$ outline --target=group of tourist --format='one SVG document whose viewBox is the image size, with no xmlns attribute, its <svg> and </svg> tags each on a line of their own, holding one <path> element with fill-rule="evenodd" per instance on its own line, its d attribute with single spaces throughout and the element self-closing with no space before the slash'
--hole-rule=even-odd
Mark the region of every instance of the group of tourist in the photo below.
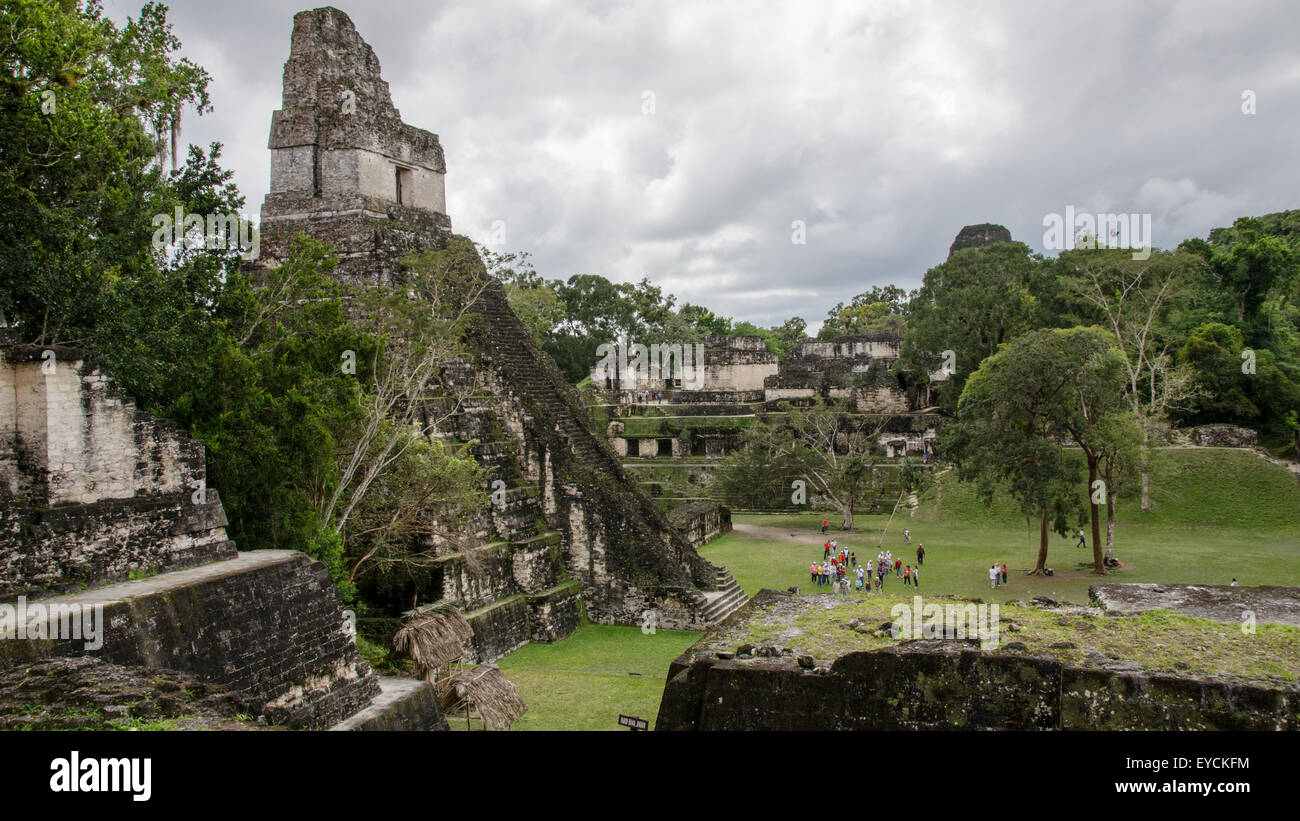
<svg viewBox="0 0 1300 821">
<path fill-rule="evenodd" d="M 997 588 L 1001 586 L 1005 586 L 1008 582 L 1008 573 L 1007 566 L 1004 562 L 1000 565 L 994 563 L 989 569 L 988 574 L 992 588 Z"/>
<path fill-rule="evenodd" d="M 636 391 L 635 395 L 638 403 L 655 402 L 661 402 L 663 399 L 663 392 L 660 390 L 650 390 L 640 390 Z"/>
<path fill-rule="evenodd" d="M 919 588 L 919 570 L 925 554 L 924 545 L 918 545 L 916 566 L 905 564 L 901 558 L 893 555 L 892 550 L 879 552 L 875 561 L 869 565 L 859 563 L 856 552 L 839 547 L 837 539 L 828 539 L 823 546 L 823 560 L 819 563 L 815 561 L 809 565 L 810 582 L 817 586 L 833 586 L 837 595 L 846 594 L 852 591 L 883 593 L 885 584 L 891 573 L 897 578 L 902 579 L 904 586 Z"/>
</svg>

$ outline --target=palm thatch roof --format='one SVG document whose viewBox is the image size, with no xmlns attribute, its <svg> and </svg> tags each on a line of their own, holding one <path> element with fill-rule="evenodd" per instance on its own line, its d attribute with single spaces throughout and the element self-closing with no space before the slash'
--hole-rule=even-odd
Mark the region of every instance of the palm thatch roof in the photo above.
<svg viewBox="0 0 1300 821">
<path fill-rule="evenodd" d="M 417 670 L 426 680 L 431 680 L 436 670 L 461 658 L 464 653 L 464 645 L 473 635 L 472 629 L 459 610 L 452 605 L 439 605 L 417 611 L 396 632 L 393 639 L 394 649 L 408 656 L 414 661 Z"/>
<path fill-rule="evenodd" d="M 482 664 L 471 669 L 457 671 L 450 677 L 450 688 L 460 700 L 471 703 L 482 719 L 486 728 L 492 730 L 506 730 L 527 711 L 527 705 L 513 684 L 509 681 L 498 667 L 492 664 Z"/>
</svg>

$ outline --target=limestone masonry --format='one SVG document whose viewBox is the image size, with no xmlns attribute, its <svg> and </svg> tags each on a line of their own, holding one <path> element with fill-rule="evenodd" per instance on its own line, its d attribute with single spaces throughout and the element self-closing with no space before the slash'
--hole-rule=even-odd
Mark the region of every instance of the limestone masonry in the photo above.
<svg viewBox="0 0 1300 821">
<path fill-rule="evenodd" d="M 325 567 L 295 551 L 237 552 L 225 532 L 226 518 L 216 491 L 206 487 L 204 446 L 168 423 L 143 412 L 115 390 L 111 379 L 73 348 L 46 349 L 0 344 L 0 595 L 0 601 L 22 622 L 3 625 L 13 635 L 0 642 L 0 667 L 46 664 L 48 659 L 87 655 L 145 678 L 151 670 L 180 671 L 221 686 L 249 712 L 269 724 L 325 729 L 367 708 L 383 688 L 357 651 L 351 629 Z M 439 727 L 442 715 L 430 693 L 417 692 L 401 696 L 375 720 L 387 726 Z M 99 635 L 93 643 L 82 631 L 89 616 Z M 52 674 L 77 674 L 79 668 L 51 666 Z M 62 632 L 76 620 L 77 634 Z"/>
<path fill-rule="evenodd" d="M 877 444 L 886 457 L 920 456 L 932 451 L 941 421 L 936 410 L 913 404 L 892 369 L 901 352 L 902 338 L 890 333 L 849 335 L 829 340 L 806 340 L 788 349 L 783 359 L 768 350 L 760 336 L 707 336 L 703 343 L 705 365 L 689 390 L 678 375 L 651 368 L 606 374 L 599 363 L 593 367 L 591 415 L 626 468 L 665 509 L 717 499 L 713 489 L 718 461 L 741 445 L 744 429 L 758 418 L 781 413 L 783 403 L 804 407 L 818 398 L 839 402 L 845 409 L 883 418 Z M 863 511 L 898 495 L 896 483 L 884 482 L 877 500 L 864 500 Z M 787 508 L 788 489 L 772 493 L 772 510 Z M 646 399 L 645 391 L 655 391 L 658 398 Z"/>
<path fill-rule="evenodd" d="M 138 410 L 133 401 L 116 392 L 108 376 L 71 348 L 34 348 L 0 343 L 0 598 L 124 579 L 132 573 L 161 571 L 235 556 L 235 545 L 225 537 L 226 518 L 216 490 L 205 488 L 204 446 L 169 424 Z"/>
</svg>

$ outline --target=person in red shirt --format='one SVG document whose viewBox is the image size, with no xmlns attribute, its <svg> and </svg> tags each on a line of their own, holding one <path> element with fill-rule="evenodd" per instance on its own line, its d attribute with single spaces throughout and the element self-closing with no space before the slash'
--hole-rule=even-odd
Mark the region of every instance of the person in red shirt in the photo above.
<svg viewBox="0 0 1300 821">
<path fill-rule="evenodd" d="M 896 575 L 902 577 L 902 566 L 903 564 L 901 559 L 895 559 L 895 567 Z"/>
<path fill-rule="evenodd" d="M 829 557 L 831 549 L 829 539 L 824 545 L 824 560 Z"/>
<path fill-rule="evenodd" d="M 911 586 L 911 570 L 910 566 L 905 566 L 903 570 L 903 578 L 905 586 Z"/>
</svg>

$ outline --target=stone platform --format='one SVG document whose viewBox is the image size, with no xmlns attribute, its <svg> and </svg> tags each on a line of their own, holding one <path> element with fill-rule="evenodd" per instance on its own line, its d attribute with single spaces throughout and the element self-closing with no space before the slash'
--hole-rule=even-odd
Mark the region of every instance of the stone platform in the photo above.
<svg viewBox="0 0 1300 821">
<path fill-rule="evenodd" d="M 1138 583 L 1110 583 L 1093 585 L 1089 589 L 1090 597 L 1110 613 L 1129 614 L 1158 609 L 1172 610 L 1186 615 L 1240 624 L 1245 614 L 1252 614 L 1255 622 L 1300 626 L 1300 587 L 1263 586 L 1259 587 Z"/>
<path fill-rule="evenodd" d="M 356 649 L 331 579 L 323 566 L 297 551 L 257 551 L 240 553 L 233 559 L 27 603 L 27 636 L 34 635 L 31 610 L 37 606 L 69 612 L 100 612 L 101 648 L 68 638 L 24 639 L 0 642 L 0 658 L 16 661 L 53 656 L 90 655 L 116 664 L 181 671 L 223 686 L 254 705 L 269 723 L 309 729 L 328 728 L 368 706 L 381 692 L 380 684 Z"/>
<path fill-rule="evenodd" d="M 431 684 L 421 680 L 391 677 L 378 677 L 381 692 L 368 707 L 331 728 L 336 731 L 424 731 L 449 730 L 449 726 L 439 706 L 435 690 Z"/>
</svg>

